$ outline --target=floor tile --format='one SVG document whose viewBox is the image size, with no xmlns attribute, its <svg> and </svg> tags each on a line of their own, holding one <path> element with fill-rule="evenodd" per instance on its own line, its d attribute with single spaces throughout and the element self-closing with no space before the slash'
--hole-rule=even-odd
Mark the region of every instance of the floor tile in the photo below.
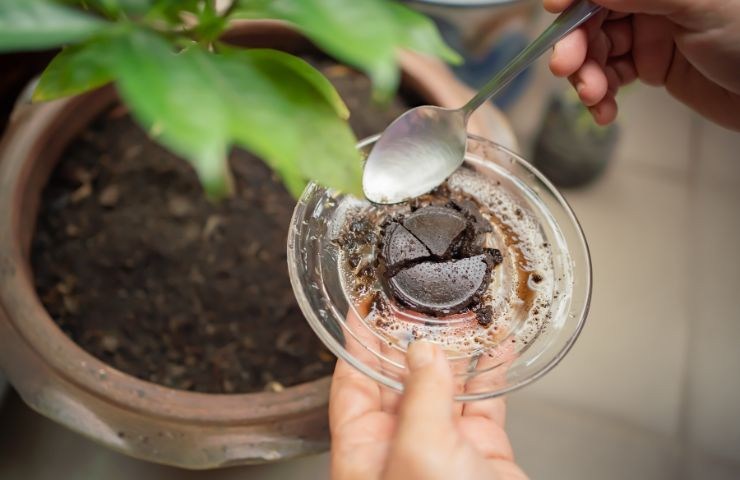
<svg viewBox="0 0 740 480">
<path fill-rule="evenodd" d="M 735 480 L 740 479 L 740 462 L 731 462 L 724 459 L 713 457 L 709 455 L 694 454 L 690 456 L 690 462 L 687 469 L 688 475 L 683 476 L 688 480 Z"/>
<path fill-rule="evenodd" d="M 625 163 L 631 167 L 646 174 L 652 174 L 685 180 L 689 176 L 691 162 L 690 149 L 690 127 L 694 114 L 685 106 L 671 97 L 664 89 L 639 84 L 635 84 L 622 89 L 618 95 L 619 113 L 618 122 L 621 138 L 615 154 L 617 160 Z"/>
<path fill-rule="evenodd" d="M 528 389 L 545 398 L 625 419 L 666 435 L 674 435 L 678 430 L 684 374 L 688 322 L 686 308 L 688 262 L 682 260 L 690 253 L 687 240 L 686 187 L 674 181 L 631 173 L 627 164 L 616 162 L 602 180 L 588 189 L 566 193 L 583 227 L 591 249 L 594 274 L 594 286 L 591 312 L 581 336 L 570 353 L 560 365 Z"/>
<path fill-rule="evenodd" d="M 677 464 L 677 449 L 665 437 L 602 415 L 592 415 L 572 407 L 565 407 L 545 401 L 532 399 L 527 392 L 511 395 L 508 402 L 509 416 L 507 424 L 518 463 L 532 479 L 562 480 L 618 480 L 627 479 L 672 480 L 676 478 Z"/>
<path fill-rule="evenodd" d="M 705 185 L 735 189 L 740 185 L 740 133 L 728 130 L 713 124 L 706 120 L 696 118 L 695 126 L 699 138 L 698 143 L 696 169 L 699 182 Z"/>
<path fill-rule="evenodd" d="M 740 347 L 740 307 L 737 290 L 740 285 L 740 211 L 740 136 L 704 123 L 702 127 L 702 137 L 698 179 L 694 185 L 690 233 L 692 257 L 690 277 L 692 297 L 689 354 L 687 418 L 689 441 L 710 452 L 740 462 Z"/>
</svg>

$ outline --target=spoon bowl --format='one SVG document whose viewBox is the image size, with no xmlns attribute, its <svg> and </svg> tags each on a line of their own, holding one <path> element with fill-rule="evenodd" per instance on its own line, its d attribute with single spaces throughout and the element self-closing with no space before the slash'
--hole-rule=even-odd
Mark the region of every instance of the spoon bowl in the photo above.
<svg viewBox="0 0 740 480">
<path fill-rule="evenodd" d="M 366 197 L 375 203 L 388 204 L 398 203 L 428 192 L 440 184 L 439 178 L 445 179 L 455 171 L 463 162 L 467 142 L 465 113 L 458 109 L 449 109 L 433 106 L 421 106 L 409 110 L 396 119 L 385 131 L 370 153 L 366 163 L 363 178 L 363 190 Z"/>
</svg>

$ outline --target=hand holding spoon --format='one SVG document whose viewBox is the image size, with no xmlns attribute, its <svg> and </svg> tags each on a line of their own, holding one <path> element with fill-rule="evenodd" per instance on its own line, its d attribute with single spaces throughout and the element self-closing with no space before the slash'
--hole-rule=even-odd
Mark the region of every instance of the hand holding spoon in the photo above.
<svg viewBox="0 0 740 480">
<path fill-rule="evenodd" d="M 486 101 L 497 94 L 527 67 L 566 35 L 597 13 L 602 8 L 586 0 L 579 0 L 559 15 L 549 27 L 492 79 L 465 105 L 458 109 L 449 109 L 433 106 L 420 106 L 406 112 L 389 125 L 375 145 L 366 161 L 363 174 L 363 189 L 366 197 L 374 203 L 385 204 L 399 203 L 428 192 L 438 186 L 463 163 L 467 140 L 466 125 L 471 114 Z"/>
</svg>

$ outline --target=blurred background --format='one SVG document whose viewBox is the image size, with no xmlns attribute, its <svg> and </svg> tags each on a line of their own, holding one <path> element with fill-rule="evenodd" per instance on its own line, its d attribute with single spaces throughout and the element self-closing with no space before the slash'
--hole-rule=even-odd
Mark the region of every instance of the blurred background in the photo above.
<svg viewBox="0 0 740 480">
<path fill-rule="evenodd" d="M 509 397 L 508 427 L 519 463 L 533 479 L 740 479 L 740 312 L 734 297 L 740 285 L 740 213 L 740 136 L 709 123 L 671 99 L 665 91 L 635 84 L 619 94 L 620 114 L 617 127 L 603 131 L 584 126 L 567 93 L 565 81 L 551 78 L 544 58 L 509 90 L 499 105 L 510 120 L 524 157 L 562 174 L 561 185 L 580 184 L 563 190 L 584 227 L 592 252 L 595 280 L 591 313 L 581 337 L 565 360 L 543 379 Z M 328 455 L 321 455 L 270 466 L 243 467 L 213 472 L 186 472 L 138 461 L 100 447 L 29 410 L 0 378 L 0 478 L 14 479 L 181 478 L 237 479 L 327 478 Z M 463 9 L 414 4 L 436 17 L 449 42 L 469 58 L 457 75 L 474 86 L 518 50 L 552 18 L 540 12 L 538 2 L 511 1 L 492 6 Z M 559 160 L 551 138 L 577 138 L 589 151 L 567 152 L 569 158 L 583 158 L 583 164 L 568 165 Z M 542 120 L 555 114 L 556 125 L 575 125 L 571 130 L 554 130 Z"/>
</svg>

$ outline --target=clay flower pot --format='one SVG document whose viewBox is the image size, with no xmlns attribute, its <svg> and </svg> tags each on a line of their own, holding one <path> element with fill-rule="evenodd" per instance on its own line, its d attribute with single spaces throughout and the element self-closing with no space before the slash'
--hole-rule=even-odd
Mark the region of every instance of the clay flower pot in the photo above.
<svg viewBox="0 0 740 480">
<path fill-rule="evenodd" d="M 84 351 L 62 332 L 43 306 L 35 291 L 29 259 L 29 249 L 35 226 L 41 192 L 64 147 L 98 114 L 117 100 L 114 89 L 106 88 L 80 96 L 18 109 L 0 145 L 0 368 L 30 408 L 108 447 L 141 459 L 195 469 L 273 461 L 327 450 L 328 446 L 327 404 L 330 378 L 326 377 L 277 392 L 242 394 L 205 394 L 172 389 L 135 378 L 113 368 Z M 431 103 L 452 106 L 462 105 L 470 93 L 440 63 L 405 53 L 402 58 L 404 87 Z M 229 41 L 245 45 L 273 47 L 298 53 L 303 49 L 312 48 L 307 41 L 281 24 L 271 22 L 242 23 L 229 33 Z M 477 114 L 470 129 L 510 147 L 516 147 L 509 126 L 498 111 L 488 107 Z"/>
</svg>

